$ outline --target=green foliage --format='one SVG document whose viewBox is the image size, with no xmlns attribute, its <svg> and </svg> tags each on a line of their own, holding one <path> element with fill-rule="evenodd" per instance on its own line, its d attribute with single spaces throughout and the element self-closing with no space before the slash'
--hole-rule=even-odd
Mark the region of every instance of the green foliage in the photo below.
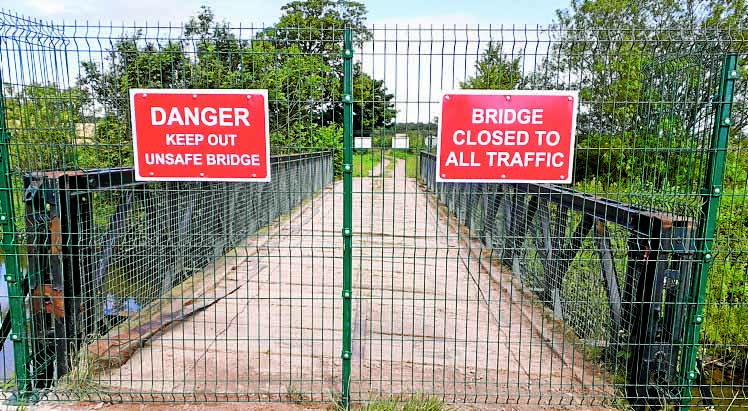
<svg viewBox="0 0 748 411">
<path fill-rule="evenodd" d="M 366 14 L 366 8 L 364 4 L 356 1 L 338 0 L 296 0 L 288 3 L 281 8 L 283 14 L 275 26 L 266 30 L 259 37 L 269 39 L 277 44 L 279 48 L 286 48 L 293 44 L 299 46 L 303 53 L 322 54 L 342 65 L 341 53 L 343 41 L 344 29 L 349 28 L 353 29 L 355 45 L 361 46 L 364 41 L 371 39 L 372 35 L 365 24 Z"/>
<path fill-rule="evenodd" d="M 717 92 L 722 52 L 728 50 L 738 52 L 743 63 L 748 53 L 748 10 L 744 1 L 710 0 L 683 1 L 635 0 L 572 0 L 568 9 L 556 11 L 559 33 L 548 57 L 528 79 L 528 86 L 578 89 L 584 105 L 578 116 L 574 179 L 577 186 L 595 193 L 648 207 L 694 216 L 699 214 L 700 201 L 697 197 L 707 158 L 704 151 L 710 140 L 711 99 Z M 748 169 L 742 136 L 730 142 L 723 192 L 732 194 L 722 197 L 715 248 L 723 258 L 712 264 L 708 286 L 706 317 L 701 336 L 708 342 L 738 346 L 748 340 L 748 297 L 746 272 L 748 267 L 748 224 L 744 219 Z M 733 109 L 734 131 L 740 135 L 748 125 L 746 106 L 737 104 Z M 745 99 L 747 88 L 738 86 L 736 100 Z M 715 38 L 727 39 L 727 44 L 715 42 Z M 677 39 L 667 29 L 677 29 Z"/>
<path fill-rule="evenodd" d="M 360 411 L 445 411 L 451 409 L 444 402 L 438 399 L 424 395 L 402 396 L 404 395 L 394 396 L 374 398 L 364 405 L 358 406 L 353 406 L 352 409 Z"/>
<path fill-rule="evenodd" d="M 738 21 L 746 21 L 747 11 L 723 1 L 699 1 L 693 2 L 642 0 L 573 0 L 568 9 L 557 11 L 557 23 L 565 29 L 554 44 L 551 56 L 543 64 L 540 71 L 554 73 L 556 79 L 565 78 L 564 87 L 580 90 L 580 96 L 587 104 L 578 116 L 577 135 L 578 146 L 586 150 L 576 164 L 575 181 L 593 178 L 609 182 L 634 178 L 638 183 L 646 182 L 655 187 L 667 185 L 682 190 L 693 189 L 692 178 L 686 169 L 700 160 L 688 153 L 704 142 L 694 141 L 696 130 L 705 113 L 712 96 L 716 93 L 719 59 L 713 42 L 699 41 L 720 36 L 714 29 L 740 31 Z M 732 51 L 747 50 L 746 36 L 733 36 L 734 43 L 729 46 Z M 738 131 L 748 124 L 748 116 L 738 115 L 741 124 L 735 124 Z M 615 148 L 627 157 L 636 157 L 627 163 L 608 148 Z M 664 29 L 679 28 L 679 35 L 676 41 Z M 668 162 L 664 167 L 652 166 L 656 162 Z M 644 148 L 662 150 L 654 154 Z"/>
<path fill-rule="evenodd" d="M 717 257 L 710 270 L 707 292 L 707 304 L 705 308 L 705 320 L 702 334 L 709 342 L 727 346 L 729 352 L 731 344 L 748 341 L 748 280 L 748 216 L 745 211 L 748 206 L 748 192 L 743 184 L 743 189 L 726 192 L 721 201 L 715 248 Z M 748 168 L 748 158 L 743 153 L 741 161 L 728 168 L 728 173 L 738 167 L 742 176 Z M 748 356 L 748 352 L 743 348 L 742 357 Z"/>
<path fill-rule="evenodd" d="M 182 88 L 190 86 L 188 79 L 191 66 L 181 42 L 171 41 L 164 45 L 159 45 L 143 39 L 142 33 L 138 32 L 129 37 L 118 40 L 108 54 L 105 64 L 90 62 L 82 63 L 83 72 L 80 81 L 82 88 L 89 91 L 92 96 L 106 112 L 125 122 L 129 115 L 129 88 Z"/>
<path fill-rule="evenodd" d="M 91 169 L 105 167 L 119 167 L 132 166 L 133 160 L 132 145 L 122 141 L 124 136 L 128 136 L 127 122 L 117 118 L 113 115 L 108 115 L 97 122 L 94 135 L 92 140 L 85 140 L 78 146 L 78 164 L 80 168 L 87 169 Z"/>
<path fill-rule="evenodd" d="M 354 64 L 353 93 L 354 97 L 353 110 L 353 130 L 356 135 L 371 135 L 376 128 L 389 127 L 395 118 L 397 113 L 394 107 L 394 94 L 389 93 L 383 81 L 372 79 L 368 74 L 364 72 L 360 64 Z M 342 103 L 337 102 L 340 98 L 334 100 L 333 107 L 325 112 L 324 120 L 329 121 L 339 121 L 343 118 L 344 108 Z M 343 96 L 343 83 L 339 82 L 336 96 Z"/>
<path fill-rule="evenodd" d="M 130 164 L 131 148 L 128 96 L 129 88 L 262 88 L 268 90 L 271 143 L 281 151 L 288 152 L 287 147 L 342 149 L 342 130 L 343 108 L 341 101 L 343 86 L 341 47 L 343 43 L 343 28 L 352 27 L 359 43 L 371 37 L 364 25 L 366 8 L 360 3 L 348 1 L 315 0 L 292 2 L 283 7 L 283 15 L 275 26 L 260 33 L 252 40 L 239 40 L 226 22 L 219 22 L 210 8 L 204 7 L 186 23 L 182 38 L 160 44 L 144 38 L 140 31 L 117 41 L 103 63 L 87 62 L 83 64 L 82 87 L 88 91 L 107 115 L 98 121 L 95 141 L 102 151 L 85 150 L 83 165 L 96 168 Z M 371 78 L 357 65 L 354 71 L 354 127 L 363 131 L 389 125 L 396 115 L 393 102 L 394 96 L 387 91 L 383 81 Z M 336 171 L 342 162 L 341 156 L 336 152 Z"/>
<path fill-rule="evenodd" d="M 353 170 L 352 177 L 367 177 L 372 176 L 372 170 L 382 162 L 382 152 L 377 150 L 369 151 L 363 153 L 355 153 L 353 159 Z M 376 173 L 376 175 L 380 175 L 382 173 Z"/>
<path fill-rule="evenodd" d="M 436 135 L 438 130 L 438 118 L 436 118 L 431 122 L 427 123 L 415 122 L 398 122 L 389 127 L 378 130 L 377 133 L 383 133 L 381 134 L 392 136 L 399 133 L 409 133 L 414 132 L 419 133 L 422 135 Z"/>
<path fill-rule="evenodd" d="M 78 88 L 62 89 L 54 85 L 44 85 L 32 84 L 19 89 L 9 85 L 4 85 L 5 111 L 7 126 L 13 137 L 10 147 L 11 153 L 11 166 L 13 170 L 22 172 L 46 170 L 60 170 L 77 168 L 75 145 L 77 138 L 75 125 L 81 122 L 83 109 L 89 102 L 89 94 Z"/>
<path fill-rule="evenodd" d="M 513 58 L 506 56 L 502 53 L 502 44 L 491 42 L 475 64 L 476 75 L 468 78 L 466 81 L 460 83 L 460 87 L 464 89 L 491 89 L 508 90 L 515 89 L 522 81 L 523 76 L 520 67 L 521 60 L 519 57 Z"/>
</svg>

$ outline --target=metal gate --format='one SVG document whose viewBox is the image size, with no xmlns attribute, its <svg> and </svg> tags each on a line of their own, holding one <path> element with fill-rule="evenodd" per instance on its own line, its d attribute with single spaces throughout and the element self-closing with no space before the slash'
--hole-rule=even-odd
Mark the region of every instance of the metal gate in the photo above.
<svg viewBox="0 0 748 411">
<path fill-rule="evenodd" d="M 123 27 L 49 24 L 1 12 L 0 17 L 0 74 L 3 86 L 0 173 L 4 263 L 10 309 L 3 319 L 3 334 L 12 341 L 15 376 L 5 389 L 18 401 L 84 399 L 114 401 L 269 401 L 353 403 L 417 395 L 447 402 L 577 406 L 628 404 L 638 409 L 689 405 L 697 393 L 703 405 L 729 396 L 714 390 L 719 354 L 734 353 L 734 374 L 745 355 L 744 320 L 747 307 L 741 296 L 742 249 L 729 239 L 748 238 L 727 210 L 717 214 L 723 195 L 731 209 L 742 210 L 743 157 L 744 109 L 733 111 L 733 96 L 740 96 L 738 58 L 725 38 L 693 39 L 683 34 L 606 30 L 589 37 L 559 28 L 372 28 L 367 30 L 209 25 Z M 435 150 L 440 92 L 458 88 L 509 90 L 578 89 L 581 101 L 573 185 L 436 183 Z M 223 88 L 268 89 L 272 151 L 271 183 L 138 182 L 134 179 L 127 93 L 130 88 Z M 354 137 L 371 140 L 371 148 L 353 149 Z M 702 329 L 706 318 L 727 322 Z M 392 138 L 409 142 L 405 150 L 391 143 Z M 736 398 L 745 385 L 732 383 Z M 712 363 L 705 373 L 701 358 Z"/>
</svg>

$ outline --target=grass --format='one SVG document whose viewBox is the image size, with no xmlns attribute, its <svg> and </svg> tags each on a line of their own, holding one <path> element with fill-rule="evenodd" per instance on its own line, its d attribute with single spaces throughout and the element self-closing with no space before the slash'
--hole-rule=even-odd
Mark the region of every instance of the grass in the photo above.
<svg viewBox="0 0 748 411">
<path fill-rule="evenodd" d="M 417 178 L 420 171 L 420 153 L 416 151 L 417 152 L 395 150 L 391 150 L 387 152 L 387 156 L 391 157 L 395 159 L 404 159 L 405 163 L 406 177 L 411 178 Z"/>
<path fill-rule="evenodd" d="M 373 398 L 365 404 L 355 405 L 351 406 L 351 410 L 362 411 L 446 411 L 452 409 L 443 402 L 436 398 L 423 395 L 404 396 L 402 395 L 394 395 L 389 397 L 381 397 Z"/>
<path fill-rule="evenodd" d="M 97 381 L 97 375 L 100 369 L 97 363 L 88 355 L 88 351 L 85 347 L 94 341 L 94 337 L 88 337 L 82 347 L 71 361 L 70 372 L 62 377 L 55 385 L 55 390 L 62 392 L 76 399 L 82 401 L 97 397 L 101 392 L 102 388 Z"/>
<path fill-rule="evenodd" d="M 382 156 L 380 151 L 368 151 L 364 153 L 355 153 L 353 159 L 353 177 L 366 177 L 370 175 L 372 170 L 382 161 Z"/>
<path fill-rule="evenodd" d="M 311 401 L 311 398 L 300 390 L 296 385 L 292 384 L 286 387 L 286 399 L 289 401 L 298 405 Z"/>
</svg>

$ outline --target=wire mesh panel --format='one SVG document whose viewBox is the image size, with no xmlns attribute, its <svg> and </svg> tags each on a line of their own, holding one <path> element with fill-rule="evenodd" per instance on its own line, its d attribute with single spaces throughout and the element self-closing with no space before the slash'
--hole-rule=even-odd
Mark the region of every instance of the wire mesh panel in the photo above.
<svg viewBox="0 0 748 411">
<path fill-rule="evenodd" d="M 233 26 L 218 22 L 207 9 L 183 25 L 104 26 L 83 24 L 55 25 L 0 12 L 0 72 L 3 90 L 0 129 L 0 215 L 10 310 L 1 327 L 12 343 L 16 377 L 5 386 L 24 397 L 118 401 L 191 401 L 252 400 L 364 402 L 380 396 L 424 394 L 450 402 L 550 405 L 629 405 L 638 410 L 690 403 L 737 405 L 745 397 L 746 331 L 744 188 L 745 82 L 739 82 L 746 46 L 743 31 L 540 28 L 355 27 Z M 442 92 L 455 89 L 532 90 L 578 90 L 580 99 L 572 185 L 437 183 L 435 154 Z M 128 92 L 132 89 L 267 89 L 272 152 L 270 183 L 135 182 Z M 353 150 L 353 140 L 369 141 Z"/>
<path fill-rule="evenodd" d="M 372 392 L 427 393 L 452 401 L 582 405 L 621 402 L 639 409 L 687 404 L 692 394 L 706 405 L 734 399 L 708 391 L 713 373 L 699 372 L 691 357 L 695 334 L 703 322 L 702 343 L 717 326 L 698 315 L 698 292 L 705 246 L 708 196 L 715 183 L 709 169 L 720 168 L 714 136 L 724 125 L 720 118 L 733 90 L 725 84 L 728 52 L 744 47 L 741 37 L 725 40 L 722 33 L 699 34 L 670 31 L 623 30 L 575 31 L 562 28 L 452 28 L 374 27 L 373 40 L 356 52 L 360 62 L 389 86 L 398 115 L 394 133 L 406 133 L 415 151 L 390 150 L 384 137 L 373 156 L 378 165 L 354 185 L 355 231 L 361 233 L 354 243 L 354 347 L 358 355 L 352 379 L 353 398 L 368 398 Z M 580 90 L 573 186 L 567 188 L 532 184 L 437 183 L 434 144 L 442 91 L 457 89 Z M 730 353 L 744 359 L 745 350 L 738 334 L 732 334 Z M 740 316 L 729 321 L 733 330 L 741 328 Z M 706 350 L 700 358 L 714 360 L 715 351 Z M 361 125 L 361 135 L 378 133 Z M 379 100 L 371 97 L 363 103 L 375 105 Z"/>
<path fill-rule="evenodd" d="M 340 92 L 342 29 L 317 30 L 227 26 L 207 13 L 183 26 L 104 27 L 84 25 L 53 25 L 0 13 L 0 46 L 4 117 L 9 139 L 11 193 L 17 216 L 19 256 L 25 264 L 17 275 L 20 321 L 13 332 L 26 334 L 16 346 L 16 391 L 50 399 L 84 399 L 113 401 L 326 400 L 340 390 L 340 270 L 343 244 L 333 228 L 340 225 L 342 186 L 336 182 L 335 172 L 341 168 L 342 132 Z M 132 88 L 216 88 L 268 90 L 271 145 L 270 183 L 135 182 L 128 91 Z"/>
</svg>

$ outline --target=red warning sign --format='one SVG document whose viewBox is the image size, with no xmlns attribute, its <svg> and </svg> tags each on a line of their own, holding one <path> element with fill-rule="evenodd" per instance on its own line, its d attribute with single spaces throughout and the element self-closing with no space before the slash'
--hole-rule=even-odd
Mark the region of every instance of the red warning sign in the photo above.
<svg viewBox="0 0 748 411">
<path fill-rule="evenodd" d="M 437 182 L 510 182 L 571 183 L 578 96 L 576 91 L 461 90 L 443 94 L 439 133 L 437 172 Z"/>
<path fill-rule="evenodd" d="M 134 154 L 135 176 L 138 181 L 270 181 L 270 147 L 267 90 L 240 90 L 130 89 L 130 96 Z"/>
</svg>

